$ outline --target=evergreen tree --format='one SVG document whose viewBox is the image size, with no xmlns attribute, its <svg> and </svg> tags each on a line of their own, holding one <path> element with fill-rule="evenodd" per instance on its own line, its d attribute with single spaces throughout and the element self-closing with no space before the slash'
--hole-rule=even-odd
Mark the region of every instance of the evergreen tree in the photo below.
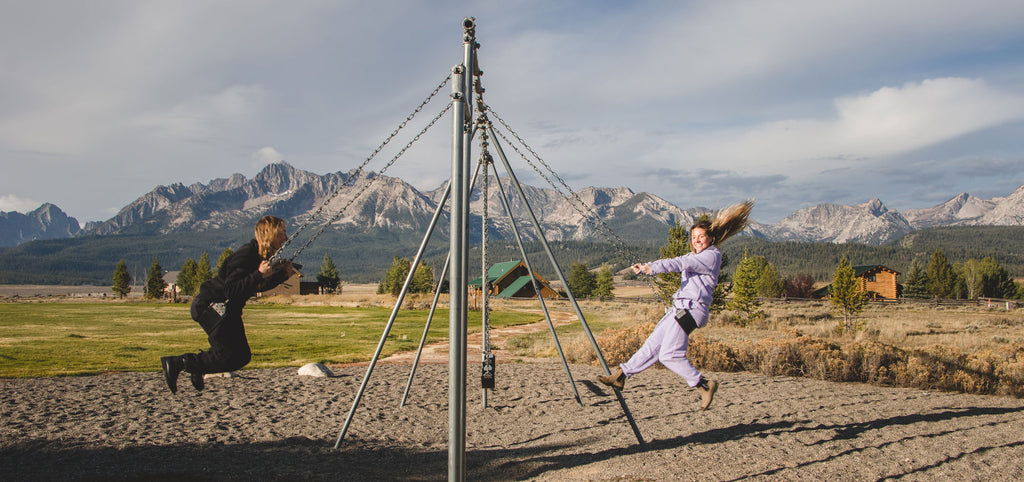
<svg viewBox="0 0 1024 482">
<path fill-rule="evenodd" d="M 145 298 L 150 299 L 158 299 L 162 297 L 167 286 L 167 284 L 163 279 L 163 270 L 157 258 L 154 259 L 149 271 L 145 287 Z"/>
<path fill-rule="evenodd" d="M 1000 282 L 1001 292 L 1000 297 L 1009 299 L 1010 298 L 1019 298 L 1018 294 L 1019 292 L 1018 285 L 1009 273 L 1005 269 L 1001 271 L 1002 282 Z"/>
<path fill-rule="evenodd" d="M 956 287 L 956 276 L 952 267 L 947 260 L 941 250 L 936 250 L 933 254 L 926 270 L 927 282 L 927 288 L 929 295 L 939 298 L 947 298 L 952 296 Z"/>
<path fill-rule="evenodd" d="M 861 328 L 860 324 L 854 322 L 853 316 L 860 312 L 868 302 L 867 294 L 861 290 L 859 281 L 853 268 L 844 255 L 834 274 L 829 295 L 833 310 L 844 317 L 836 328 L 839 333 L 853 334 Z"/>
<path fill-rule="evenodd" d="M 903 296 L 907 298 L 926 298 L 929 296 L 928 287 L 928 280 L 926 272 L 922 269 L 916 257 L 912 262 L 911 267 L 904 285 Z"/>
<path fill-rule="evenodd" d="M 418 265 L 411 281 L 410 292 L 417 293 L 429 293 L 433 292 L 434 280 L 434 274 L 432 270 L 428 265 L 422 263 Z"/>
<path fill-rule="evenodd" d="M 691 247 L 689 241 L 689 234 L 687 228 L 680 225 L 677 220 L 674 226 L 670 227 L 667 239 L 667 244 L 661 247 L 659 251 L 662 259 L 679 257 L 691 252 Z M 655 276 L 654 282 L 659 294 L 665 303 L 671 305 L 673 301 L 673 295 L 679 289 L 681 282 L 681 277 L 680 273 L 662 273 Z M 719 285 L 725 284 L 720 281 Z"/>
<path fill-rule="evenodd" d="M 956 270 L 954 267 L 954 284 L 952 293 L 951 297 L 955 299 L 966 299 L 968 294 L 966 283 L 960 276 L 956 275 Z"/>
<path fill-rule="evenodd" d="M 576 262 L 571 264 L 569 277 L 567 281 L 572 294 L 577 298 L 586 298 L 592 296 L 596 282 L 596 276 L 582 263 Z"/>
<path fill-rule="evenodd" d="M 396 296 L 400 294 L 403 285 L 411 267 L 411 260 L 394 256 L 392 263 L 385 275 L 385 279 L 378 285 L 377 294 L 384 294 L 389 293 Z"/>
<path fill-rule="evenodd" d="M 708 310 L 712 313 L 718 313 L 725 309 L 728 302 L 727 297 L 731 292 L 731 283 L 729 282 L 730 276 L 724 271 L 729 264 L 729 257 L 723 251 L 722 259 L 718 281 L 714 290 L 712 303 Z"/>
<path fill-rule="evenodd" d="M 181 294 L 187 296 L 195 296 L 198 287 L 195 283 L 196 279 L 195 276 L 198 269 L 198 264 L 193 258 L 188 258 L 182 266 L 177 279 L 177 286 Z"/>
<path fill-rule="evenodd" d="M 985 257 L 980 263 L 982 274 L 982 283 L 978 296 L 989 298 L 1011 298 L 1015 293 L 1015 287 L 1013 284 L 1013 280 L 1009 273 L 1004 269 L 991 257 Z"/>
<path fill-rule="evenodd" d="M 756 286 L 758 295 L 767 298 L 776 298 L 781 296 L 784 291 L 784 283 L 782 278 L 775 266 L 770 263 L 763 257 L 757 257 L 761 259 L 763 264 L 759 267 Z"/>
<path fill-rule="evenodd" d="M 745 249 L 744 257 L 740 262 L 733 276 L 732 290 L 733 296 L 731 301 L 727 304 L 727 308 L 743 313 L 748 321 L 761 316 L 759 309 L 762 303 L 758 298 L 758 279 L 764 263 L 764 257 L 750 257 Z"/>
<path fill-rule="evenodd" d="M 608 299 L 613 297 L 614 283 L 614 275 L 609 265 L 603 265 L 596 275 L 594 289 L 592 293 L 593 295 L 602 299 Z"/>
<path fill-rule="evenodd" d="M 131 291 L 131 277 L 127 271 L 125 259 L 121 259 L 117 264 L 113 276 L 112 291 L 122 299 Z"/>
<path fill-rule="evenodd" d="M 212 272 L 207 251 L 204 250 L 197 264 L 197 269 L 194 276 L 195 282 L 195 293 L 198 293 L 200 286 L 205 282 L 213 278 L 213 272 Z"/>
<path fill-rule="evenodd" d="M 340 278 L 338 274 L 337 269 L 332 259 L 328 253 L 325 253 L 317 278 L 319 285 L 328 293 L 334 293 L 337 289 L 340 283 Z"/>
<path fill-rule="evenodd" d="M 217 262 L 216 266 L 214 270 L 214 275 L 219 274 L 220 270 L 227 258 L 233 254 L 233 250 L 230 248 L 225 248 L 220 255 Z"/>
</svg>

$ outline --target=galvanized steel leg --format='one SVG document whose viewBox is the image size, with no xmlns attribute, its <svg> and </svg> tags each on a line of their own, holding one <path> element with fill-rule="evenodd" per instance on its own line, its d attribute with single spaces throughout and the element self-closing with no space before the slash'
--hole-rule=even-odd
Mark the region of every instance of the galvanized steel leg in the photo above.
<svg viewBox="0 0 1024 482">
<path fill-rule="evenodd" d="M 495 148 L 507 171 L 511 183 L 516 189 L 537 232 L 547 255 L 561 282 L 567 289 L 566 291 L 588 338 L 606 375 L 611 373 L 608 366 L 577 302 L 571 291 L 562 271 L 559 267 L 535 215 L 527 202 L 525 194 L 499 144 L 495 141 Z M 614 392 L 640 445 L 645 446 L 643 438 L 620 391 Z M 488 127 L 489 133 L 493 139 L 497 139 L 492 127 Z"/>
</svg>

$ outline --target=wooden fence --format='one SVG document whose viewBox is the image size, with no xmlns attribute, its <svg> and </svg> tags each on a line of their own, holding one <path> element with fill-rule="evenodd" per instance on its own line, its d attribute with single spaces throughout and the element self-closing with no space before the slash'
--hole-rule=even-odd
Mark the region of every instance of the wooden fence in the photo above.
<svg viewBox="0 0 1024 482">
<path fill-rule="evenodd" d="M 925 306 L 933 308 L 940 307 L 974 306 L 985 307 L 992 309 L 1003 309 L 1007 311 L 1024 307 L 1024 300 L 989 298 L 963 299 L 942 299 L 934 298 L 930 299 L 908 298 L 893 299 L 880 298 L 869 300 L 869 304 L 878 306 L 891 305 L 912 305 Z M 661 302 L 660 297 L 653 295 L 645 296 L 616 297 L 606 298 L 578 298 L 578 301 L 598 301 L 622 303 L 650 303 Z M 828 303 L 828 299 L 806 298 L 762 298 L 757 299 L 763 302 L 789 303 L 814 302 Z M 526 297 L 522 298 L 508 298 L 512 300 L 528 301 L 537 299 L 534 297 Z M 558 298 L 557 301 L 567 301 L 567 298 Z"/>
</svg>

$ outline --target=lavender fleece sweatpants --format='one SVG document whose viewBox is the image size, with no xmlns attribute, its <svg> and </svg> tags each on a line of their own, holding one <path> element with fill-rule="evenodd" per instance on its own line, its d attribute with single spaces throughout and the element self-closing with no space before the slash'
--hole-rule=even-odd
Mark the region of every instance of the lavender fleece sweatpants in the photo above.
<svg viewBox="0 0 1024 482">
<path fill-rule="evenodd" d="M 641 347 L 627 362 L 619 365 L 625 375 L 631 376 L 648 368 L 658 361 L 683 378 L 691 388 L 695 386 L 701 381 L 701 374 L 690 362 L 686 357 L 688 346 L 688 336 L 674 318 L 675 310 L 669 310 L 663 318 L 659 321 L 654 330 Z"/>
</svg>

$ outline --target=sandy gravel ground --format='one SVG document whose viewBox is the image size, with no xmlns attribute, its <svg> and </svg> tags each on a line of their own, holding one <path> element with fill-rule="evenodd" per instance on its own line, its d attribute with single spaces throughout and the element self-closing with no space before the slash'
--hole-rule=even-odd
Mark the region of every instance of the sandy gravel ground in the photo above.
<svg viewBox="0 0 1024 482">
<path fill-rule="evenodd" d="M 481 406 L 477 364 L 468 370 L 466 474 L 469 480 L 884 480 L 1024 480 L 1024 400 L 730 373 L 709 374 L 723 383 L 713 406 L 706 413 L 697 410 L 698 395 L 667 370 L 651 370 L 630 379 L 623 394 L 647 443 L 640 448 L 615 397 L 592 381 L 599 373 L 595 367 L 570 366 L 583 406 L 577 404 L 567 375 L 559 361 L 500 364 L 487 409 Z M 363 365 L 333 367 L 336 378 L 297 377 L 296 368 L 241 371 L 243 377 L 209 379 L 207 390 L 197 394 L 183 377 L 178 395 L 171 396 L 158 372 L 114 374 L 88 377 L 0 380 L 0 480 L 440 480 L 448 478 L 447 365 L 434 363 L 420 365 L 406 407 L 398 407 L 411 365 L 398 363 L 378 364 L 340 450 L 333 447 L 367 367 Z"/>
</svg>

